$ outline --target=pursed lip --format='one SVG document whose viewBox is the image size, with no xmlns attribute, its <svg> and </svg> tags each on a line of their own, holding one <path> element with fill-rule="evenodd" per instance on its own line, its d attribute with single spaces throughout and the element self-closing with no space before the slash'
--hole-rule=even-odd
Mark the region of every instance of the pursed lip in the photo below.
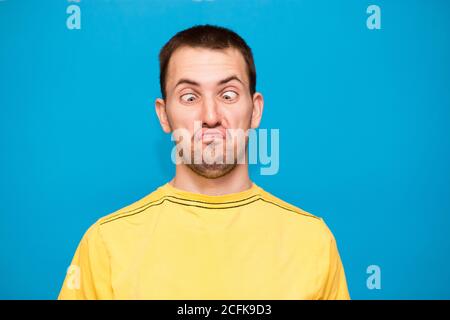
<svg viewBox="0 0 450 320">
<path fill-rule="evenodd" d="M 211 142 L 215 140 L 224 139 L 225 139 L 226 135 L 226 132 L 224 128 L 203 128 L 197 132 L 196 135 L 196 140 L 200 140 L 203 142 Z"/>
</svg>

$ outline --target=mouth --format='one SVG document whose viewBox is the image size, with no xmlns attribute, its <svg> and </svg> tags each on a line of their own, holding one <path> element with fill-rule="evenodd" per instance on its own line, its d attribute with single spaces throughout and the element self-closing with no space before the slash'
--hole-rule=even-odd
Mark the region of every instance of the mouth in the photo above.
<svg viewBox="0 0 450 320">
<path fill-rule="evenodd" d="M 217 129 L 203 128 L 198 132 L 197 137 L 197 139 L 202 141 L 203 143 L 208 144 L 213 142 L 217 142 L 225 139 L 226 135 L 225 134 L 225 130 L 223 129 Z"/>
</svg>

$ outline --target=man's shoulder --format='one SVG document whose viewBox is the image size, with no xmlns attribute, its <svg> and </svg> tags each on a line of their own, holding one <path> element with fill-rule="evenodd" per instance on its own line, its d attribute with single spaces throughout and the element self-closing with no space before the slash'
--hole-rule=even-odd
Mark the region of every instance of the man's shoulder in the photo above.
<svg viewBox="0 0 450 320">
<path fill-rule="evenodd" d="M 134 215 L 142 211 L 147 209 L 151 206 L 156 204 L 162 200 L 163 196 L 160 190 L 160 186 L 154 190 L 146 195 L 131 203 L 127 205 L 122 207 L 119 209 L 101 217 L 96 221 L 96 225 L 102 225 L 125 217 Z"/>
<path fill-rule="evenodd" d="M 282 211 L 288 211 L 299 215 L 305 217 L 321 221 L 323 219 L 322 218 L 303 209 L 297 206 L 285 201 L 263 189 L 260 187 L 261 200 L 264 202 L 277 207 Z"/>
<path fill-rule="evenodd" d="M 260 188 L 261 200 L 269 206 L 271 206 L 271 211 L 276 210 L 280 213 L 279 218 L 289 226 L 289 229 L 293 230 L 297 233 L 299 237 L 305 237 L 309 239 L 314 239 L 314 241 L 322 243 L 326 245 L 333 240 L 333 234 L 325 222 L 323 217 L 313 214 L 295 205 L 280 199 L 280 198 Z"/>
</svg>

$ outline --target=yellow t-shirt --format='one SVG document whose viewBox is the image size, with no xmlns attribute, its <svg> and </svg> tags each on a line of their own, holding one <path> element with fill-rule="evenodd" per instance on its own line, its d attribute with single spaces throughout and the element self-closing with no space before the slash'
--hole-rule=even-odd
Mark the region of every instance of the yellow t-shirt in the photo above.
<svg viewBox="0 0 450 320">
<path fill-rule="evenodd" d="M 211 196 L 179 190 L 167 183 L 148 195 L 132 204 L 100 219 L 89 228 L 80 242 L 66 276 L 58 299 L 350 299 L 345 275 L 334 237 L 322 219 L 278 199 L 255 184 L 249 189 L 242 192 L 218 196 Z"/>
</svg>

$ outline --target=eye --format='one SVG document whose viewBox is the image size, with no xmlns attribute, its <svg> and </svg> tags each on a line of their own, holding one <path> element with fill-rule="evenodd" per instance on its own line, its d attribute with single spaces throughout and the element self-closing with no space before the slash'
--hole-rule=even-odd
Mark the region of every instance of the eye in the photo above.
<svg viewBox="0 0 450 320">
<path fill-rule="evenodd" d="M 183 102 L 187 103 L 191 103 L 195 102 L 197 98 L 195 94 L 189 93 L 185 93 L 187 94 L 183 94 L 180 98 L 182 101 Z"/>
<path fill-rule="evenodd" d="M 222 94 L 222 98 L 227 101 L 234 101 L 238 96 L 238 95 L 235 91 L 229 90 L 227 91 L 226 91 Z"/>
</svg>

